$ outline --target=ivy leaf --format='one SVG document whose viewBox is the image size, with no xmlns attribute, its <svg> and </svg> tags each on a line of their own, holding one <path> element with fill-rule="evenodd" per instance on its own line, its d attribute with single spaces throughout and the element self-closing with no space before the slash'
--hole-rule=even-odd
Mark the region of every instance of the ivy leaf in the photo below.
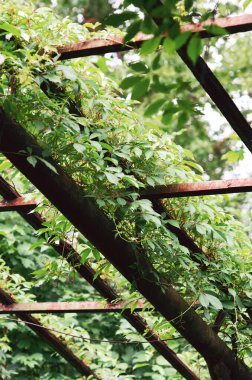
<svg viewBox="0 0 252 380">
<path fill-rule="evenodd" d="M 20 37 L 21 35 L 21 33 L 19 29 L 12 25 L 8 23 L 4 22 L 0 24 L 0 30 L 4 30 L 13 35 L 17 37 Z"/>
<path fill-rule="evenodd" d="M 40 157 L 37 157 L 37 159 L 38 159 L 44 163 L 47 167 L 55 173 L 58 174 L 57 170 L 56 169 L 51 163 L 44 159 Z"/>
<path fill-rule="evenodd" d="M 140 31 L 141 21 L 142 20 L 138 20 L 133 22 L 132 23 L 127 29 L 127 32 L 124 38 L 124 42 L 126 43 L 133 39 L 138 32 Z"/>
<path fill-rule="evenodd" d="M 27 156 L 27 160 L 34 168 L 36 166 L 37 162 L 37 158 L 33 156 L 29 156 L 28 158 Z"/>
<path fill-rule="evenodd" d="M 245 0 L 243 4 L 243 8 L 244 10 L 249 6 L 252 1 L 252 0 Z"/>
<path fill-rule="evenodd" d="M 129 88 L 134 86 L 136 82 L 137 81 L 142 77 L 136 76 L 130 76 L 124 79 L 123 80 L 120 85 L 121 88 L 124 89 L 129 89 Z"/>
<path fill-rule="evenodd" d="M 60 65 L 57 67 L 57 71 L 62 71 L 63 75 L 64 73 L 65 78 L 73 81 L 77 79 L 77 75 L 75 71 L 72 67 L 68 66 Z"/>
<path fill-rule="evenodd" d="M 188 12 L 192 6 L 193 4 L 193 0 L 185 0 L 184 5 L 185 3 L 185 8 L 186 12 Z"/>
<path fill-rule="evenodd" d="M 216 297 L 210 294 L 206 294 L 206 296 L 209 302 L 216 310 L 220 310 L 223 309 L 223 306 L 220 300 Z"/>
<path fill-rule="evenodd" d="M 130 63 L 129 66 L 131 69 L 137 72 L 145 73 L 149 72 L 149 69 L 145 63 L 141 62 L 132 62 L 134 63 Z"/>
<path fill-rule="evenodd" d="M 83 153 L 85 150 L 85 146 L 81 144 L 77 143 L 76 143 L 73 145 L 76 151 L 80 153 Z"/>
<path fill-rule="evenodd" d="M 166 100 L 166 99 L 162 98 L 164 99 L 159 99 L 154 102 L 147 107 L 144 114 L 147 117 L 149 117 L 158 112 L 158 110 L 162 107 Z"/>
<path fill-rule="evenodd" d="M 104 22 L 105 25 L 110 25 L 116 27 L 118 27 L 124 23 L 125 21 L 134 19 L 138 15 L 134 12 L 130 11 L 126 11 L 122 13 L 115 13 L 107 17 Z"/>
<path fill-rule="evenodd" d="M 161 37 L 158 36 L 144 42 L 141 47 L 141 54 L 143 55 L 147 55 L 155 51 L 159 46 L 161 41 Z"/>
<path fill-rule="evenodd" d="M 143 78 L 134 85 L 132 92 L 132 99 L 138 100 L 145 95 L 146 92 L 148 91 L 150 83 L 150 79 L 148 78 Z"/>
<path fill-rule="evenodd" d="M 166 221 L 167 223 L 177 228 L 180 228 L 180 226 L 178 222 L 178 221 L 171 219 L 170 219 Z"/>
<path fill-rule="evenodd" d="M 191 32 L 189 31 L 181 33 L 176 37 L 175 42 L 176 46 L 176 50 L 180 49 L 181 47 L 185 45 L 191 35 Z"/>
<path fill-rule="evenodd" d="M 217 25 L 206 25 L 204 28 L 207 32 L 213 35 L 220 36 L 229 34 L 228 30 Z"/>
<path fill-rule="evenodd" d="M 166 37 L 163 43 L 163 45 L 165 52 L 169 54 L 174 52 L 176 49 L 176 44 L 175 40 L 171 39 L 170 37 Z"/>
<path fill-rule="evenodd" d="M 206 308 L 209 306 L 209 300 L 207 296 L 208 295 L 202 294 L 201 294 L 199 298 L 199 301 L 202 306 Z"/>
<path fill-rule="evenodd" d="M 105 172 L 105 175 L 110 183 L 117 185 L 118 183 L 118 177 L 111 173 L 107 172 Z"/>
<path fill-rule="evenodd" d="M 188 45 L 187 50 L 188 55 L 194 64 L 196 63 L 198 58 L 201 53 L 202 49 L 202 43 L 201 38 L 197 35 L 196 35 L 192 37 Z"/>
<path fill-rule="evenodd" d="M 134 178 L 135 177 L 125 176 L 124 175 L 123 180 L 127 182 L 131 185 L 137 188 L 139 188 L 139 184 L 138 183 Z"/>
</svg>

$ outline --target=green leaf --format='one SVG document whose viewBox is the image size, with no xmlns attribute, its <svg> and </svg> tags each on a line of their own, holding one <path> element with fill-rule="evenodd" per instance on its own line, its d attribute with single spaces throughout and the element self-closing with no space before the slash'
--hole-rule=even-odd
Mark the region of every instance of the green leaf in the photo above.
<svg viewBox="0 0 252 380">
<path fill-rule="evenodd" d="M 209 300 L 207 296 L 208 295 L 202 294 L 201 294 L 199 298 L 199 301 L 202 306 L 206 308 L 209 306 Z"/>
<path fill-rule="evenodd" d="M 209 33 L 213 35 L 220 36 L 229 34 L 228 30 L 217 25 L 207 25 L 203 27 L 205 28 L 204 29 Z"/>
<path fill-rule="evenodd" d="M 150 83 L 150 79 L 148 78 L 144 78 L 140 80 L 134 85 L 132 92 L 132 99 L 138 100 L 144 96 L 148 90 L 149 88 Z"/>
<path fill-rule="evenodd" d="M 162 98 L 164 99 L 159 99 L 154 102 L 147 107 L 144 114 L 147 117 L 149 117 L 158 112 L 158 110 L 162 108 L 163 105 L 166 101 L 166 99 Z"/>
<path fill-rule="evenodd" d="M 37 158 L 33 156 L 29 156 L 28 158 L 27 156 L 27 160 L 34 168 L 36 166 L 37 162 Z"/>
<path fill-rule="evenodd" d="M 242 149 L 238 151 L 229 151 L 222 156 L 222 160 L 227 160 L 228 163 L 233 163 L 244 159 L 244 150 Z"/>
<path fill-rule="evenodd" d="M 134 63 L 130 63 L 129 66 L 131 69 L 137 72 L 145 73 L 149 72 L 149 69 L 145 63 L 141 62 L 132 62 Z"/>
<path fill-rule="evenodd" d="M 47 167 L 55 173 L 58 174 L 57 170 L 56 169 L 51 163 L 44 159 L 40 157 L 35 156 L 38 158 L 36 159 L 38 159 L 44 163 Z"/>
<path fill-rule="evenodd" d="M 110 183 L 112 183 L 116 185 L 118 184 L 118 177 L 111 173 L 107 172 L 105 172 L 105 175 Z"/>
<path fill-rule="evenodd" d="M 126 35 L 124 37 L 124 42 L 126 43 L 133 39 L 135 36 L 140 30 L 141 22 L 141 20 L 139 20 L 132 22 L 132 23 L 127 29 Z"/>
<path fill-rule="evenodd" d="M 181 47 L 185 45 L 191 35 L 191 32 L 189 31 L 185 32 L 183 32 L 178 35 L 175 40 L 176 48 L 176 50 L 180 49 Z"/>
<path fill-rule="evenodd" d="M 90 248 L 87 248 L 83 250 L 80 254 L 81 258 L 80 260 L 81 264 L 85 264 L 87 261 L 89 254 L 90 256 L 91 250 Z"/>
<path fill-rule="evenodd" d="M 143 55 L 147 55 L 155 51 L 159 46 L 161 41 L 161 37 L 155 37 L 151 39 L 144 42 L 141 47 L 141 54 Z"/>
<path fill-rule="evenodd" d="M 73 81 L 77 79 L 77 75 L 75 71 L 72 67 L 68 66 L 60 65 L 58 66 L 57 66 L 56 70 L 58 71 L 62 71 L 62 72 L 64 75 L 66 79 L 73 80 Z"/>
<path fill-rule="evenodd" d="M 175 220 L 171 219 L 168 219 L 166 222 L 171 225 L 177 228 L 180 228 L 179 222 Z"/>
<path fill-rule="evenodd" d="M 164 40 L 163 45 L 165 52 L 169 54 L 174 52 L 175 50 L 176 52 L 176 44 L 175 40 L 171 39 L 170 37 L 166 37 Z"/>
<path fill-rule="evenodd" d="M 185 9 L 187 13 L 191 8 L 193 4 L 194 1 L 192 0 L 185 0 L 184 5 L 185 3 Z"/>
<path fill-rule="evenodd" d="M 118 14 L 120 13 L 114 13 L 106 18 L 104 22 L 105 25 L 111 25 L 115 27 L 118 27 L 128 20 L 131 20 L 137 17 L 137 14 L 134 12 L 129 11 L 125 11 L 125 12 Z"/>
<path fill-rule="evenodd" d="M 127 182 L 131 185 L 137 188 L 139 188 L 139 184 L 138 183 L 135 179 L 134 177 L 126 176 L 125 177 L 124 175 L 123 180 Z"/>
<path fill-rule="evenodd" d="M 124 89 L 129 89 L 129 88 L 134 86 L 136 82 L 137 81 L 142 77 L 136 76 L 130 76 L 123 79 L 123 80 L 120 85 L 121 88 Z"/>
<path fill-rule="evenodd" d="M 192 37 L 188 45 L 187 50 L 188 55 L 194 64 L 198 61 L 197 60 L 201 53 L 202 49 L 202 43 L 201 38 L 197 35 L 196 35 Z"/>
<path fill-rule="evenodd" d="M 17 37 L 20 37 L 21 35 L 21 33 L 19 29 L 12 25 L 8 23 L 4 22 L 0 24 L 0 30 L 4 30 L 9 33 Z"/>
<path fill-rule="evenodd" d="M 0 172 L 5 171 L 3 170 L 9 169 L 12 165 L 9 161 L 5 160 L 0 164 Z"/>
<path fill-rule="evenodd" d="M 209 302 L 215 309 L 219 310 L 223 309 L 223 306 L 220 300 L 216 297 L 210 294 L 205 294 Z"/>
<path fill-rule="evenodd" d="M 245 0 L 243 4 L 243 8 L 244 10 L 249 6 L 252 1 L 252 0 Z"/>
<path fill-rule="evenodd" d="M 76 151 L 80 153 L 83 153 L 85 150 L 85 146 L 81 144 L 77 143 L 73 143 L 75 144 L 73 145 Z"/>
</svg>

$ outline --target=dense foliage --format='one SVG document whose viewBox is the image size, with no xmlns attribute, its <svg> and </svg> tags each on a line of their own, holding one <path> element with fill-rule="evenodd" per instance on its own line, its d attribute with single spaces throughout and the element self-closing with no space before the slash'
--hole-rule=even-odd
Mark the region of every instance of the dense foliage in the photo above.
<svg viewBox="0 0 252 380">
<path fill-rule="evenodd" d="M 122 32 L 111 27 L 94 32 L 90 25 L 79 25 L 55 15 L 49 8 L 35 8 L 27 2 L 0 1 L 0 70 L 0 106 L 14 119 L 29 131 L 43 147 L 43 157 L 34 156 L 32 151 L 22 152 L 33 167 L 40 159 L 57 175 L 56 169 L 46 160 L 51 155 L 60 165 L 97 203 L 115 223 L 116 233 L 125 239 L 140 244 L 157 271 L 157 280 L 162 287 L 162 278 L 168 277 L 188 301 L 208 323 L 213 324 L 218 311 L 223 309 L 228 313 L 220 335 L 230 346 L 235 341 L 239 356 L 251 365 L 247 317 L 247 308 L 251 306 L 251 243 L 240 221 L 222 208 L 226 202 L 232 211 L 228 198 L 222 196 L 198 198 L 174 199 L 162 203 L 171 217 L 168 221 L 154 210 L 150 201 L 139 198 L 138 191 L 145 187 L 180 182 L 197 182 L 203 180 L 204 170 L 195 161 L 193 153 L 177 144 L 174 140 L 188 147 L 183 132 L 189 123 L 193 123 L 193 132 L 188 145 L 196 151 L 194 137 L 203 141 L 198 156 L 203 162 L 207 133 L 203 126 L 206 122 L 202 117 L 204 100 L 195 97 L 202 94 L 173 53 L 176 49 L 190 38 L 189 47 L 192 60 L 200 54 L 197 36 L 184 38 L 177 30 L 173 38 L 164 42 L 164 51 L 154 52 L 162 41 L 158 36 L 142 47 L 142 54 L 154 53 L 129 65 L 130 76 L 120 65 L 116 78 L 121 84 L 121 90 L 110 71 L 108 59 L 93 58 L 62 62 L 57 54 L 58 40 L 61 44 Z M 95 298 L 94 292 L 77 278 L 72 270 L 40 239 L 34 237 L 32 231 L 17 218 L 10 214 L 1 225 L 1 286 L 21 300 L 33 298 L 40 300 L 79 300 Z M 85 359 L 104 378 L 130 378 L 175 379 L 180 378 L 151 348 L 114 346 L 110 344 L 95 345 L 64 337 L 76 353 Z M 1 345 L 2 377 L 53 379 L 69 378 L 69 367 L 65 364 L 55 367 L 57 360 L 43 344 L 38 348 L 33 334 L 24 340 L 21 335 L 27 330 L 10 321 L 1 323 L 3 334 Z M 40 202 L 38 209 L 48 220 L 41 232 L 51 239 L 64 238 L 72 242 L 81 255 L 83 262 L 88 262 L 119 290 L 125 300 L 137 300 L 140 296 L 115 270 L 85 238 L 79 235 L 58 211 L 51 206 L 2 156 L 1 169 L 5 177 L 14 182 L 22 194 L 35 193 Z M 92 335 L 100 338 L 116 336 L 137 339 L 132 329 L 117 317 L 95 316 L 87 318 L 72 315 L 63 317 L 41 316 L 44 323 L 61 331 L 74 331 L 85 336 Z M 170 324 L 156 313 L 144 312 L 144 316 L 163 339 L 171 339 L 171 345 L 204 379 L 208 379 L 204 361 L 178 335 Z M 197 262 L 193 261 L 188 251 L 169 230 L 169 225 L 183 229 L 196 241 L 201 250 Z M 169 10 L 182 22 L 191 18 L 190 8 L 181 7 L 181 2 L 174 1 L 174 8 Z M 137 27 L 133 34 L 140 30 L 146 31 L 150 26 L 148 14 L 144 20 L 144 26 L 131 15 Z M 130 89 L 134 83 L 131 100 L 120 91 Z M 140 108 L 135 100 L 144 99 Z M 24 276 L 14 274 L 14 268 Z M 16 372 L 20 364 L 24 370 Z M 218 155 L 218 164 L 223 152 Z M 216 165 L 211 172 L 216 173 Z M 42 362 L 47 364 L 41 369 Z"/>
</svg>

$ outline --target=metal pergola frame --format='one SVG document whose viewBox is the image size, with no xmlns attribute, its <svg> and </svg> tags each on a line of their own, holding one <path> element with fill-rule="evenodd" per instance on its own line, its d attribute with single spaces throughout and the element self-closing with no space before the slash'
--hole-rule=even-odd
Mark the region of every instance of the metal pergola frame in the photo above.
<svg viewBox="0 0 252 380">
<path fill-rule="evenodd" d="M 57 177 L 40 161 L 35 169 L 26 161 L 26 157 L 14 154 L 31 146 L 36 155 L 41 156 L 41 150 L 37 143 L 30 137 L 24 129 L 11 120 L 0 109 L 0 129 L 1 133 L 0 150 L 49 200 L 93 244 L 97 247 L 106 258 L 131 282 L 136 282 L 139 292 L 174 326 L 185 339 L 210 363 L 215 362 L 220 354 L 231 370 L 235 370 L 232 352 L 217 335 L 217 330 L 207 325 L 187 304 L 170 284 L 164 295 L 157 284 L 148 282 L 133 265 L 137 256 L 136 248 L 114 236 L 113 225 L 93 203 L 91 199 L 83 198 L 83 191 L 51 160 L 59 173 Z M 177 52 L 223 115 L 248 148 L 252 153 L 252 129 L 227 92 L 200 56 L 195 66 L 189 59 L 184 47 Z M 243 180 L 211 181 L 205 183 L 175 184 L 142 191 L 141 197 L 152 199 L 154 209 L 158 212 L 167 212 L 161 202 L 160 198 L 182 197 L 252 191 L 252 178 Z M 122 39 L 112 36 L 102 39 L 95 39 L 59 47 L 60 59 L 68 59 L 138 48 L 149 37 L 141 35 L 133 42 L 125 45 Z M 188 368 L 158 335 L 153 332 L 137 312 L 132 313 L 127 309 L 121 309 L 122 314 L 153 347 L 186 379 L 198 379 L 195 373 Z M 99 276 L 94 280 L 95 271 L 89 266 L 81 264 L 79 255 L 69 243 L 62 241 L 58 243 L 50 243 L 57 252 L 69 262 L 83 278 L 89 282 L 109 303 L 118 299 L 118 294 Z M 38 213 L 28 213 L 36 206 L 36 202 L 26 200 L 2 178 L 0 178 L 0 193 L 5 200 L 0 203 L 0 211 L 16 211 L 36 229 L 41 229 L 43 220 Z M 212 20 L 202 23 L 183 26 L 182 31 L 189 30 L 193 33 L 199 33 L 201 38 L 212 37 L 203 27 L 210 24 L 218 25 L 225 28 L 229 34 L 252 31 L 252 15 L 244 15 Z M 46 341 L 82 374 L 96 376 L 88 366 L 75 357 L 72 352 L 47 330 L 30 325 L 33 330 Z M 43 305 L 20 306 L 7 292 L 0 289 L 0 300 L 3 304 L 0 308 L 0 312 L 13 312 L 24 321 L 34 319 L 27 312 Z M 177 236 L 181 244 L 188 248 L 192 259 L 198 261 L 197 254 L 202 251 L 186 232 L 169 224 L 168 229 Z M 240 369 L 241 379 L 251 378 L 237 359 L 236 363 Z M 60 304 L 48 308 L 44 307 L 43 312 L 52 312 L 54 307 L 59 311 Z M 98 305 L 91 311 L 100 311 Z M 181 315 L 182 322 L 175 320 Z M 204 330 L 205 336 L 198 335 Z M 100 234 L 98 239 L 96 233 L 98 229 Z M 207 270 L 207 265 L 199 269 Z M 75 311 L 82 311 L 80 306 Z M 123 263 L 120 256 L 124 257 Z M 47 178 L 46 184 L 43 178 Z"/>
</svg>

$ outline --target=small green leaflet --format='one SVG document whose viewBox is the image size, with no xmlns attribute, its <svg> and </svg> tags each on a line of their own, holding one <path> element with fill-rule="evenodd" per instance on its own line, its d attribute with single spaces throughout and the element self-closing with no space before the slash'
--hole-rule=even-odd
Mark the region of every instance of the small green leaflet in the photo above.
<svg viewBox="0 0 252 380">
<path fill-rule="evenodd" d="M 121 88 L 124 89 L 129 89 L 129 88 L 134 86 L 137 80 L 138 81 L 141 77 L 139 76 L 130 76 L 124 79 L 123 80 L 120 85 Z"/>
<path fill-rule="evenodd" d="M 27 156 L 27 160 L 34 168 L 36 166 L 37 162 L 37 158 L 33 156 L 29 156 L 28 158 Z"/>
<path fill-rule="evenodd" d="M 158 112 L 159 109 L 161 109 L 166 100 L 167 99 L 162 98 L 155 101 L 146 108 L 144 115 L 147 117 L 149 117 Z"/>
<path fill-rule="evenodd" d="M 178 221 L 170 219 L 166 221 L 168 222 L 168 223 L 173 226 L 177 228 L 180 228 L 180 226 L 178 222 Z"/>
<path fill-rule="evenodd" d="M 217 25 L 206 25 L 204 28 L 207 32 L 213 35 L 220 36 L 229 34 L 228 30 Z"/>
<path fill-rule="evenodd" d="M 125 21 L 134 19 L 138 15 L 134 12 L 128 11 L 126 11 L 122 13 L 114 13 L 106 18 L 105 22 L 105 25 L 111 25 L 114 27 L 118 27 L 124 23 Z"/>
<path fill-rule="evenodd" d="M 117 185 L 118 183 L 118 177 L 111 173 L 107 172 L 105 172 L 105 175 L 110 183 Z"/>
<path fill-rule="evenodd" d="M 204 293 L 200 295 L 199 300 L 199 301 L 203 307 L 207 308 L 210 304 L 217 310 L 219 310 L 223 309 L 223 306 L 220 300 L 216 297 L 210 294 L 205 293 L 204 295 Z"/>
<path fill-rule="evenodd" d="M 73 81 L 77 79 L 77 75 L 75 71 L 72 67 L 68 66 L 60 65 L 57 67 L 57 71 L 62 71 L 66 79 L 73 80 Z"/>
<path fill-rule="evenodd" d="M 187 48 L 187 52 L 189 57 L 192 61 L 195 64 L 202 51 L 202 43 L 201 39 L 198 35 L 194 35 L 191 39 L 189 43 Z"/>
<path fill-rule="evenodd" d="M 150 40 L 145 41 L 142 45 L 141 48 L 141 54 L 143 55 L 147 55 L 155 51 L 159 46 L 161 41 L 161 37 L 155 37 Z"/>
<path fill-rule="evenodd" d="M 37 159 L 41 161 L 51 170 L 55 173 L 58 174 L 57 170 L 56 169 L 51 163 L 44 159 L 40 157 L 37 157 Z"/>
<path fill-rule="evenodd" d="M 137 100 L 138 100 L 143 96 L 144 96 L 147 91 L 148 91 L 150 83 L 150 79 L 148 78 L 144 78 L 140 80 L 134 85 L 132 92 L 132 99 Z"/>
<path fill-rule="evenodd" d="M 76 143 L 73 145 L 76 151 L 80 153 L 83 153 L 85 150 L 85 146 L 81 144 L 77 143 Z"/>
<path fill-rule="evenodd" d="M 8 23 L 5 22 L 0 24 L 0 30 L 4 30 L 13 35 L 17 37 L 20 37 L 21 35 L 21 33 L 19 29 L 12 25 Z"/>
<path fill-rule="evenodd" d="M 149 72 L 149 69 L 145 63 L 141 62 L 132 62 L 134 63 L 130 63 L 129 66 L 131 69 L 137 72 L 145 73 Z"/>
</svg>

